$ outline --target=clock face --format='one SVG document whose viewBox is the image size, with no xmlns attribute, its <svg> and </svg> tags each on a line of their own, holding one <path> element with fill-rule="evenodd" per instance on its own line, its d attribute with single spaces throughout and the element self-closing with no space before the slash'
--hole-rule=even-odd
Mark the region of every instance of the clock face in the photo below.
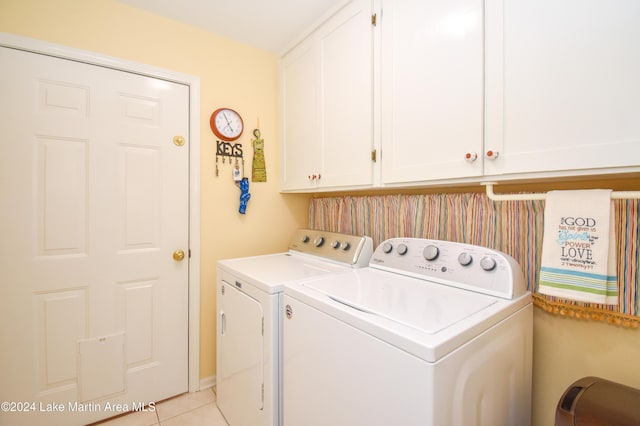
<svg viewBox="0 0 640 426">
<path fill-rule="evenodd" d="M 210 124 L 212 130 L 216 136 L 225 141 L 232 141 L 238 139 L 241 135 L 243 131 L 243 121 L 239 114 L 234 110 L 227 108 L 222 108 L 217 110 L 211 115 Z"/>
</svg>

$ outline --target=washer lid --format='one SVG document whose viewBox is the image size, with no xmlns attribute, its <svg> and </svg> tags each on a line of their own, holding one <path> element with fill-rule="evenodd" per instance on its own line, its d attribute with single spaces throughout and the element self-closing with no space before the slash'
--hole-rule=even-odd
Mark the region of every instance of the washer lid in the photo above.
<svg viewBox="0 0 640 426">
<path fill-rule="evenodd" d="M 303 285 L 323 293 L 333 300 L 363 312 L 369 313 L 412 328 L 427 334 L 435 334 L 496 303 L 497 299 L 491 296 L 458 289 L 447 286 L 390 273 L 376 273 L 369 270 L 361 270 L 356 274 L 344 274 L 325 279 L 320 279 L 304 282 Z"/>
<path fill-rule="evenodd" d="M 287 252 L 274 254 L 223 260 L 218 261 L 218 266 L 224 270 L 233 274 L 238 277 L 248 281 L 252 285 L 270 293 L 282 292 L 284 284 L 291 281 L 313 277 L 333 272 L 344 271 L 348 267 L 309 256 Z"/>
</svg>

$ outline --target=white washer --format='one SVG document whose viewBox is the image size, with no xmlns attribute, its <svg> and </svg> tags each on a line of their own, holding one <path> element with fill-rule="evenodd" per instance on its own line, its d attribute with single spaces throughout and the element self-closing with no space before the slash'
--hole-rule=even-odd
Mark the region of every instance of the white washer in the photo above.
<svg viewBox="0 0 640 426">
<path fill-rule="evenodd" d="M 302 229 L 295 232 L 291 239 L 288 252 L 218 261 L 217 267 L 217 366 L 216 379 L 217 405 L 230 426 L 276 426 L 282 424 L 281 413 L 281 397 L 282 301 L 284 284 L 299 279 L 333 274 L 367 265 L 374 249 L 370 238 L 314 230 Z"/>
<path fill-rule="evenodd" d="M 283 361 L 284 426 L 420 425 L 424 426 L 529 425 L 531 420 L 532 316 L 531 295 L 526 289 L 521 269 L 514 259 L 503 253 L 478 246 L 434 240 L 397 238 L 385 241 L 377 247 L 370 261 L 370 267 L 300 281 L 285 285 L 285 305 Z"/>
</svg>

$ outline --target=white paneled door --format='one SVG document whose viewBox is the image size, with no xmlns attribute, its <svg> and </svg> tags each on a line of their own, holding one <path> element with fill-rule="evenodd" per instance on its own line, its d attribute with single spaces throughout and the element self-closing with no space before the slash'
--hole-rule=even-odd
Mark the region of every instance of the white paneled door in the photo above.
<svg viewBox="0 0 640 426">
<path fill-rule="evenodd" d="M 69 60 L 0 47 L 0 208 L 0 316 L 0 401 L 4 401 L 0 416 L 0 425 L 80 425 L 136 409 L 154 410 L 154 402 L 188 390 L 189 87 L 185 85 Z"/>
</svg>

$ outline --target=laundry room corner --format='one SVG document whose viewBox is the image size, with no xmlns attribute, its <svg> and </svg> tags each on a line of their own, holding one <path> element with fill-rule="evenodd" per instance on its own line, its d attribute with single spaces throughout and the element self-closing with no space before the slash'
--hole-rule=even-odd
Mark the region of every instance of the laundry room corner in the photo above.
<svg viewBox="0 0 640 426">
<path fill-rule="evenodd" d="M 575 390 L 581 379 L 599 378 L 640 390 L 640 145 L 640 0 L 589 3 L 528 0 L 471 1 L 291 0 L 0 0 L 0 148 L 0 256 L 3 260 L 0 290 L 0 340 L 2 344 L 0 400 L 39 413 L 0 409 L 0 425 L 62 424 L 76 426 L 146 414 L 145 423 L 197 424 L 279 426 L 470 425 L 560 426 L 557 413 L 589 400 Z M 605 299 L 572 299 L 573 293 L 549 293 L 549 287 L 576 290 L 572 282 L 552 281 L 562 261 L 571 263 L 582 294 L 604 292 Z M 550 220 L 549 193 L 583 191 Z M 162 408 L 185 401 L 207 401 L 180 417 Z M 624 400 L 610 393 L 591 407 L 608 409 Z M 610 191 L 593 215 L 590 190 Z M 55 401 L 67 411 L 55 414 L 41 408 Z M 275 35 L 287 36 L 277 49 L 265 42 Z M 558 255 L 546 262 L 545 237 Z M 121 411 L 106 411 L 103 406 L 123 402 Z M 203 406 L 215 420 L 200 418 Z"/>
</svg>

